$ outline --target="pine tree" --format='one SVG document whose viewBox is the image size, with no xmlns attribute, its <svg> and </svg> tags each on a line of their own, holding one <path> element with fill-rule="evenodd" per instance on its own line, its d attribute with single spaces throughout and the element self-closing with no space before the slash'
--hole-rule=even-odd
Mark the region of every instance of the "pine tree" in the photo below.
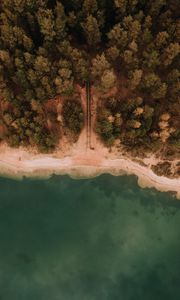
<svg viewBox="0 0 180 300">
<path fill-rule="evenodd" d="M 113 87 L 115 86 L 116 78 L 116 77 L 112 69 L 110 70 L 108 70 L 104 71 L 104 72 L 101 78 L 101 86 L 103 89 L 103 90 L 107 91 Z"/>
<path fill-rule="evenodd" d="M 93 47 L 100 43 L 101 39 L 101 35 L 98 23 L 96 18 L 91 15 L 90 15 L 86 18 L 85 22 L 80 25 L 82 26 L 84 33 L 85 37 L 89 46 Z"/>
<path fill-rule="evenodd" d="M 96 79 L 94 78 L 99 78 L 103 75 L 104 71 L 108 70 L 110 69 L 110 65 L 106 58 L 104 53 L 100 54 L 102 55 L 97 55 L 92 61 L 92 70 L 91 70 L 93 78 Z"/>
<path fill-rule="evenodd" d="M 82 12 L 86 15 L 95 15 L 98 9 L 98 5 L 96 0 L 84 0 L 82 7 Z"/>
</svg>

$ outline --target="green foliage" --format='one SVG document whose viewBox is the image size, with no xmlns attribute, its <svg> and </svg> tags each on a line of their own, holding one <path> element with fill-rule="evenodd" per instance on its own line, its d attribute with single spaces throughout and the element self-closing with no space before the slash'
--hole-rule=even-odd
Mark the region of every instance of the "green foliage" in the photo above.
<svg viewBox="0 0 180 300">
<path fill-rule="evenodd" d="M 101 78 L 101 85 L 103 89 L 104 90 L 108 90 L 112 88 L 114 85 L 115 87 L 116 77 L 113 71 L 114 70 L 106 70 L 103 74 Z"/>
<path fill-rule="evenodd" d="M 117 95 L 108 100 L 105 107 L 110 113 L 112 123 L 100 111 L 99 128 L 99 133 L 111 144 L 114 138 L 119 137 L 126 143 L 136 145 L 149 142 L 153 134 L 157 135 L 158 117 L 165 111 L 170 113 L 172 126 L 176 131 L 178 126 L 179 96 L 180 91 L 179 58 L 180 51 L 179 40 L 178 1 L 154 0 L 149 1 L 141 0 L 71 0 L 67 1 L 63 0 L 52 1 L 42 0 L 7 0 L 0 2 L 0 96 L 10 103 L 9 108 L 4 112 L 3 121 L 7 128 L 7 139 L 13 145 L 33 143 L 40 145 L 42 149 L 51 148 L 55 144 L 54 133 L 47 129 L 46 118 L 46 101 L 57 96 L 73 95 L 78 84 L 82 87 L 87 79 L 101 93 L 108 93 L 113 87 L 117 87 Z M 76 101 L 71 101 L 72 110 L 67 102 L 68 109 L 64 109 L 68 117 L 64 116 L 67 127 L 76 133 L 82 129 L 81 110 Z M 172 134 L 168 141 L 178 144 L 177 138 Z M 52 126 L 56 127 L 55 119 Z"/>
<path fill-rule="evenodd" d="M 110 68 L 110 65 L 106 58 L 104 53 L 100 54 L 102 55 L 97 55 L 92 61 L 92 76 L 95 78 L 102 76 L 103 73 Z"/>
<path fill-rule="evenodd" d="M 85 37 L 89 46 L 93 46 L 93 47 L 100 43 L 101 39 L 101 35 L 98 23 L 96 19 L 96 18 L 91 15 L 88 15 L 86 20 L 81 25 L 83 29 Z"/>
<path fill-rule="evenodd" d="M 147 92 L 149 92 L 154 99 L 164 98 L 166 95 L 167 89 L 167 85 L 166 83 L 162 83 L 160 78 L 157 74 L 153 73 L 148 73 L 150 74 L 145 75 L 142 82 L 142 89 L 146 91 Z"/>
<path fill-rule="evenodd" d="M 96 13 L 98 9 L 98 5 L 96 0 L 84 0 L 82 7 L 82 9 L 83 13 L 87 15 L 90 14 L 94 14 Z"/>
<path fill-rule="evenodd" d="M 17 147 L 21 145 L 26 146 L 36 146 L 41 151 L 47 151 L 45 152 L 51 151 L 56 147 L 59 136 L 59 131 L 55 130 L 56 129 L 49 130 L 47 125 L 45 112 L 39 102 L 35 100 L 32 100 L 31 103 L 25 101 L 23 104 L 14 98 L 13 105 L 11 104 L 9 110 L 7 105 L 5 111 L 2 116 L 2 125 L 4 125 L 6 130 L 5 131 L 4 137 L 9 145 L 13 147 Z M 58 123 L 54 119 L 54 124 Z"/>
<path fill-rule="evenodd" d="M 64 102 L 62 112 L 63 116 L 64 124 L 65 127 L 72 132 L 77 135 L 79 134 L 83 126 L 84 121 L 84 117 L 82 107 L 79 101 L 75 100 L 68 100 Z"/>
<path fill-rule="evenodd" d="M 97 132 L 101 134 L 102 138 L 106 141 L 112 138 L 113 136 L 113 128 L 112 123 L 111 123 L 106 120 L 102 120 L 100 121 L 99 121 L 97 129 Z"/>
</svg>

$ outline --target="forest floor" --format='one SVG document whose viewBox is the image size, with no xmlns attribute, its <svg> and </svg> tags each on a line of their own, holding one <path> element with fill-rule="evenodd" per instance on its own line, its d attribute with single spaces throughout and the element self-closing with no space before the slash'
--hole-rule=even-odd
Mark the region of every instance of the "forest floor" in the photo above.
<svg viewBox="0 0 180 300">
<path fill-rule="evenodd" d="M 34 149 L 26 149 L 21 147 L 17 149 L 11 148 L 4 143 L 0 143 L 0 173 L 5 176 L 18 178 L 22 178 L 23 176 L 34 177 L 48 177 L 54 174 L 68 174 L 72 177 L 78 178 L 81 177 L 85 178 L 90 177 L 94 177 L 104 173 L 109 173 L 114 175 L 133 174 L 138 177 L 138 184 L 142 187 L 153 187 L 161 191 L 171 191 L 176 193 L 178 199 L 180 199 L 180 177 L 174 178 L 158 175 L 153 172 L 152 167 L 164 162 L 161 158 L 158 158 L 154 155 L 150 154 L 143 158 L 137 158 L 133 157 L 129 154 L 125 153 L 119 141 L 110 149 L 109 149 L 102 144 L 94 129 L 96 118 L 95 113 L 98 99 L 92 92 L 91 107 L 91 143 L 90 147 L 87 147 L 87 128 L 85 126 L 81 133 L 77 142 L 73 144 L 69 144 L 66 137 L 62 137 L 60 144 L 57 150 L 49 154 L 40 154 Z M 86 94 L 85 89 L 79 89 L 83 109 L 86 115 Z M 172 168 L 177 168 L 179 165 L 179 160 L 174 160 L 170 163 Z"/>
</svg>

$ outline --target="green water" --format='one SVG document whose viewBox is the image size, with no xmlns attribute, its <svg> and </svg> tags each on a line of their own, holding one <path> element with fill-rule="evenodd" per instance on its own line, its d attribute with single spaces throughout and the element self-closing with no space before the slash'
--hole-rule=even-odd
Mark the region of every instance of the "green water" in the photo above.
<svg viewBox="0 0 180 300">
<path fill-rule="evenodd" d="M 30 180 L 26 179 L 21 182 L 0 178 L 0 300 L 157 300 L 180 300 L 180 203 L 170 194 L 147 189 L 143 190 L 137 186 L 135 177 L 113 177 L 106 174 L 95 179 L 83 180 L 73 180 L 68 177 L 57 176 L 45 181 Z"/>
</svg>

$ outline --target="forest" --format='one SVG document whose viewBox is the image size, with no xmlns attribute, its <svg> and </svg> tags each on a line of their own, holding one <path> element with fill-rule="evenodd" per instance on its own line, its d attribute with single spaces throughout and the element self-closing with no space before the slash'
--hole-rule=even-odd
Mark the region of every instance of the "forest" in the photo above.
<svg viewBox="0 0 180 300">
<path fill-rule="evenodd" d="M 116 139 L 120 139 L 121 143 L 127 148 L 157 150 L 162 144 L 167 146 L 167 153 L 180 153 L 180 43 L 180 22 L 179 13 L 180 9 L 179 0 L 60 0 L 5 0 L 0 2 L 0 139 L 7 142 L 10 146 L 29 145 L 38 147 L 40 151 L 53 151 L 61 138 L 61 126 L 67 127 L 75 136 L 79 135 L 84 125 L 83 108 L 77 94 L 76 85 L 84 87 L 86 82 L 90 83 L 99 98 L 95 130 L 107 147 L 112 146 Z M 64 98 L 62 110 L 63 120 L 59 121 L 57 111 L 53 104 L 49 106 L 47 101 L 55 99 L 59 96 Z"/>
</svg>

